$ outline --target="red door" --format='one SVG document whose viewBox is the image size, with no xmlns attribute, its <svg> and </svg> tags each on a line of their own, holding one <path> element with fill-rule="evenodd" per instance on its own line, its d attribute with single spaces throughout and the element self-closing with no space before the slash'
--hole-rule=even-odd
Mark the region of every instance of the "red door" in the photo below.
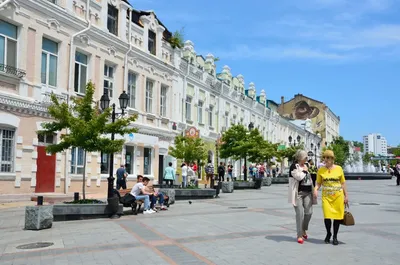
<svg viewBox="0 0 400 265">
<path fill-rule="evenodd" d="M 56 154 L 53 155 L 46 153 L 45 146 L 38 146 L 37 148 L 38 156 L 37 161 L 36 184 L 35 193 L 51 192 L 55 192 L 55 188 Z"/>
</svg>

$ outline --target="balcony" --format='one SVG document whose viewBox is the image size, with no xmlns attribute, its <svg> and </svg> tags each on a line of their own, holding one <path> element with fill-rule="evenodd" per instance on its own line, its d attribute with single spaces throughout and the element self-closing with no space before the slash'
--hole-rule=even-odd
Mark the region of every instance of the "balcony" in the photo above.
<svg viewBox="0 0 400 265">
<path fill-rule="evenodd" d="M 0 72 L 3 72 L 9 75 L 19 78 L 23 78 L 26 74 L 25 70 L 19 69 L 15 67 L 7 65 L 1 64 L 0 65 Z"/>
</svg>

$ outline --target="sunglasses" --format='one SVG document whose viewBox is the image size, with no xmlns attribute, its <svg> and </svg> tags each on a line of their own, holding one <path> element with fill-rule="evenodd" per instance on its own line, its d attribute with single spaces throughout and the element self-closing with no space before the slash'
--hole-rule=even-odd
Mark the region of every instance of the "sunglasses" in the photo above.
<svg viewBox="0 0 400 265">
<path fill-rule="evenodd" d="M 333 157 L 327 156 L 325 157 L 322 158 L 324 159 L 335 159 Z"/>
</svg>

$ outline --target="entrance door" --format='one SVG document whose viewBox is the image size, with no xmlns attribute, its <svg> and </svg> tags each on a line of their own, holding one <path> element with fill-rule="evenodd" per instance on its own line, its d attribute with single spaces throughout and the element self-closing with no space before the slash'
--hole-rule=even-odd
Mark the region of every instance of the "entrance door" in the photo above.
<svg viewBox="0 0 400 265">
<path fill-rule="evenodd" d="M 126 146 L 125 159 L 125 161 L 126 165 L 125 165 L 127 173 L 130 174 L 134 174 L 133 169 L 134 161 L 133 163 L 134 151 L 134 147 L 132 146 Z"/>
<path fill-rule="evenodd" d="M 164 157 L 163 155 L 159 155 L 159 165 L 158 180 L 159 184 L 162 184 L 163 183 L 164 167 Z"/>
<path fill-rule="evenodd" d="M 39 144 L 37 148 L 38 155 L 37 160 L 36 185 L 35 190 L 36 193 L 53 192 L 55 191 L 55 185 L 56 163 L 56 154 L 52 155 L 46 152 L 46 144 L 52 144 L 56 136 L 50 135 L 44 136 L 39 134 L 38 139 Z"/>
</svg>

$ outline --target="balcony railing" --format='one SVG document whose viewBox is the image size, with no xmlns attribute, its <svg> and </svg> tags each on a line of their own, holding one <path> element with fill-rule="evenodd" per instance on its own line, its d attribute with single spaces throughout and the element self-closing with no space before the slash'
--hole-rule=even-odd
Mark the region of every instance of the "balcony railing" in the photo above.
<svg viewBox="0 0 400 265">
<path fill-rule="evenodd" d="M 13 75 L 19 78 L 23 78 L 26 74 L 25 70 L 19 69 L 15 67 L 7 65 L 1 64 L 0 65 L 0 71 L 8 74 Z"/>
</svg>

